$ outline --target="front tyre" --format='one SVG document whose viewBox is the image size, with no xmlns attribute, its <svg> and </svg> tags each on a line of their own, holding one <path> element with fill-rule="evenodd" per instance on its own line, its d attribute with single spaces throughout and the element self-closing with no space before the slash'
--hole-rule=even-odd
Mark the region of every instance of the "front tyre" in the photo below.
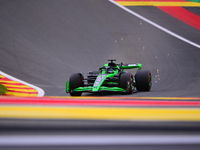
<svg viewBox="0 0 200 150">
<path fill-rule="evenodd" d="M 83 87 L 84 85 L 83 79 L 83 75 L 80 73 L 76 73 L 72 75 L 71 74 L 69 81 L 69 83 L 70 91 L 72 91 L 77 88 L 79 87 Z M 72 96 L 81 96 L 82 94 L 82 92 L 70 92 L 71 97 Z"/>
<path fill-rule="evenodd" d="M 152 83 L 151 78 L 151 72 L 147 70 L 140 70 L 136 73 L 135 77 L 136 83 L 136 87 L 137 91 L 150 91 Z"/>
</svg>

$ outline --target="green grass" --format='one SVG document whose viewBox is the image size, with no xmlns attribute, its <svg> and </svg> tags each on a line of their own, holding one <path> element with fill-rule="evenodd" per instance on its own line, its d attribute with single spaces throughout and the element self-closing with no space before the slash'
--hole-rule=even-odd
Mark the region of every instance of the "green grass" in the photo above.
<svg viewBox="0 0 200 150">
<path fill-rule="evenodd" d="M 200 0 L 186 0 L 189 1 L 196 2 L 200 3 Z"/>
<path fill-rule="evenodd" d="M 2 95 L 6 93 L 7 91 L 7 89 L 4 85 L 0 84 L 0 95 Z"/>
</svg>

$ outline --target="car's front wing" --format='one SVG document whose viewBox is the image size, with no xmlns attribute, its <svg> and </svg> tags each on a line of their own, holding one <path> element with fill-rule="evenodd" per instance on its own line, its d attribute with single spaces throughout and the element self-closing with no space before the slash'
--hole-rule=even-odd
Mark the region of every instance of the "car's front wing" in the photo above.
<svg viewBox="0 0 200 150">
<path fill-rule="evenodd" d="M 68 92 L 88 92 L 92 93 L 103 92 L 126 92 L 128 91 L 119 87 L 111 87 L 101 86 L 98 91 L 93 91 L 92 89 L 94 88 L 91 86 L 87 86 L 89 87 L 79 87 L 71 91 Z"/>
</svg>

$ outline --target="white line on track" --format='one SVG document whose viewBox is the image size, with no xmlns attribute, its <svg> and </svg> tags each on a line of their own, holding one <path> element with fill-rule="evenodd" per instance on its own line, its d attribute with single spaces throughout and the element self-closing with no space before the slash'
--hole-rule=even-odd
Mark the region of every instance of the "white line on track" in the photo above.
<svg viewBox="0 0 200 150">
<path fill-rule="evenodd" d="M 33 88 L 34 89 L 38 91 L 38 97 L 40 97 L 44 96 L 45 92 L 40 88 L 31 84 L 16 78 L 5 73 L 1 71 L 0 70 L 0 74 L 10 79 L 21 83 L 28 86 Z"/>
<path fill-rule="evenodd" d="M 145 145 L 161 145 L 186 144 L 200 144 L 200 135 L 35 135 L 11 136 L 12 135 L 6 136 L 7 135 L 3 136 L 0 136 L 0 146 L 40 146 L 44 145 L 48 146 L 59 145 L 125 145 L 127 144 L 132 145 L 136 145 L 140 144 Z"/>
<path fill-rule="evenodd" d="M 122 9 L 135 16 L 143 20 L 159 29 L 179 39 L 189 44 L 198 48 L 200 48 L 200 45 L 197 44 L 178 35 L 161 26 L 151 21 L 136 13 L 126 7 L 119 4 L 113 0 L 109 0 L 110 2 L 116 5 Z"/>
</svg>

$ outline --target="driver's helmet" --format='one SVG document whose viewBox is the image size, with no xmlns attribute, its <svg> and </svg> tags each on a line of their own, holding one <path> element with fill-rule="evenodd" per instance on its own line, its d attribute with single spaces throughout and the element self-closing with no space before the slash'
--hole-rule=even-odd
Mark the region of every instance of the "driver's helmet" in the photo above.
<svg viewBox="0 0 200 150">
<path fill-rule="evenodd" d="M 107 73 L 110 73 L 108 74 L 113 73 L 113 69 L 112 68 L 109 68 L 107 69 Z"/>
</svg>

